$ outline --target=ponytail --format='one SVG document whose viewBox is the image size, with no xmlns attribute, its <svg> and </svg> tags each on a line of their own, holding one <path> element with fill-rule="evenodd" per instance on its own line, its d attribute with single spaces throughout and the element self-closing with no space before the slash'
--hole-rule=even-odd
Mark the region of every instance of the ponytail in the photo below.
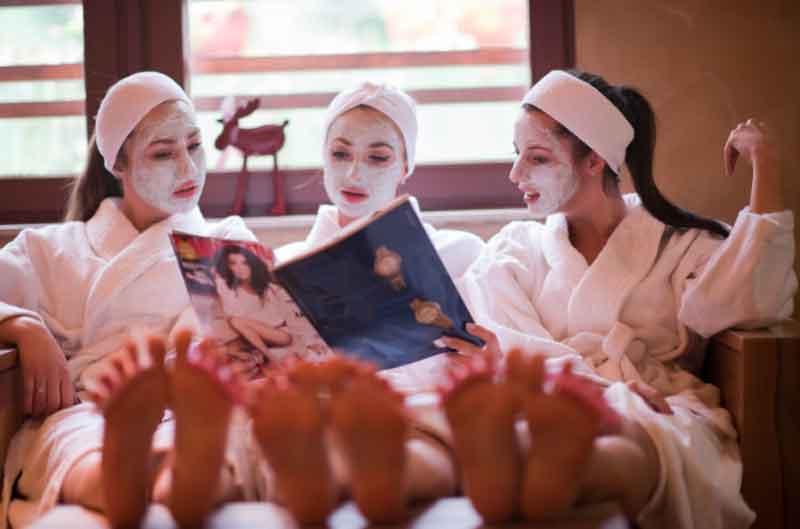
<svg viewBox="0 0 800 529">
<path fill-rule="evenodd" d="M 692 213 L 673 204 L 662 194 L 655 184 L 653 176 L 653 163 L 656 134 L 655 115 L 648 101 L 636 90 L 630 87 L 609 85 L 601 76 L 569 69 L 568 73 L 588 83 L 598 90 L 618 108 L 634 128 L 634 137 L 626 151 L 625 161 L 632 178 L 634 189 L 641 199 L 643 207 L 654 217 L 665 224 L 679 229 L 696 228 L 707 230 L 724 238 L 730 233 L 720 222 Z M 606 165 L 604 177 L 604 184 L 609 181 L 618 182 L 618 176 Z"/>
<path fill-rule="evenodd" d="M 104 160 L 97 147 L 95 135 L 93 134 L 89 142 L 87 163 L 83 173 L 70 184 L 71 189 L 64 221 L 87 221 L 94 215 L 100 204 L 106 197 L 121 197 L 123 193 L 119 180 L 104 167 Z M 119 155 L 123 155 L 122 148 Z"/>
</svg>

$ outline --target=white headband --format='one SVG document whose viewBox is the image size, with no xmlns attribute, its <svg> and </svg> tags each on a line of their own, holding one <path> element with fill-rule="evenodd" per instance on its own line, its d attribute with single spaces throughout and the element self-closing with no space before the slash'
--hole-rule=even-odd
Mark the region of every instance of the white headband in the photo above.
<svg viewBox="0 0 800 529">
<path fill-rule="evenodd" d="M 182 100 L 186 102 L 192 107 L 192 103 L 182 88 L 168 76 L 158 72 L 138 72 L 120 80 L 110 88 L 101 102 L 96 119 L 95 127 L 97 147 L 104 159 L 105 168 L 111 173 L 120 149 L 126 139 L 144 117 L 154 108 L 165 101 Z"/>
<path fill-rule="evenodd" d="M 618 174 L 625 160 L 625 151 L 635 135 L 631 124 L 613 103 L 600 92 L 589 84 L 563 71 L 553 70 L 548 73 L 531 88 L 523 99 L 522 103 L 532 105 L 546 113 L 561 124 L 604 159 L 612 170 Z"/>
<path fill-rule="evenodd" d="M 415 102 L 410 96 L 401 90 L 385 84 L 378 85 L 366 82 L 352 89 L 341 92 L 332 100 L 327 110 L 324 123 L 324 130 L 326 136 L 334 120 L 351 109 L 363 105 L 373 108 L 384 114 L 394 122 L 401 132 L 404 142 L 408 167 L 407 177 L 414 171 L 418 127 Z"/>
</svg>

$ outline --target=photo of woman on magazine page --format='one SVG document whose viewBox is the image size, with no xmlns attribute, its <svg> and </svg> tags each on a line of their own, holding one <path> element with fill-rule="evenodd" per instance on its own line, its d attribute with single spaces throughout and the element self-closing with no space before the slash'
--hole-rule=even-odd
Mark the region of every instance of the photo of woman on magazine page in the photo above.
<svg viewBox="0 0 800 529">
<path fill-rule="evenodd" d="M 183 276 L 199 321 L 209 335 L 218 339 L 228 359 L 243 371 L 254 377 L 259 375 L 263 368 L 289 357 L 312 358 L 327 354 L 327 347 L 282 287 L 275 282 L 271 269 L 274 259 L 271 251 L 255 243 L 242 241 L 218 241 L 177 233 L 173 237 Z"/>
</svg>

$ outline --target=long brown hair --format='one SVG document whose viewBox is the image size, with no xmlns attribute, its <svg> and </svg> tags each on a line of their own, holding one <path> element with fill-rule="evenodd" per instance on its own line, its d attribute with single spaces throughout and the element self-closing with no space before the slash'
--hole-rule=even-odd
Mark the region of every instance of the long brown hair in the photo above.
<svg viewBox="0 0 800 529">
<path fill-rule="evenodd" d="M 93 134 L 89 143 L 87 161 L 85 168 L 82 174 L 70 183 L 70 194 L 64 221 L 87 221 L 94 215 L 100 204 L 106 197 L 122 197 L 123 193 L 120 181 L 104 167 L 104 160 L 97 147 L 95 134 Z M 120 150 L 118 158 L 122 158 L 124 154 L 124 146 Z"/>
</svg>

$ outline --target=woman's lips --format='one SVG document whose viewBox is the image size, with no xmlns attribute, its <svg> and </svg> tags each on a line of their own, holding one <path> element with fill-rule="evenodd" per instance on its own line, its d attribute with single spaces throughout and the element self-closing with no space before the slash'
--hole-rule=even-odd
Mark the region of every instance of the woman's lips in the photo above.
<svg viewBox="0 0 800 529">
<path fill-rule="evenodd" d="M 196 192 L 198 188 L 197 184 L 186 185 L 182 186 L 174 191 L 173 196 L 180 198 L 189 198 L 193 196 Z"/>
<path fill-rule="evenodd" d="M 524 192 L 523 199 L 526 204 L 532 204 L 536 202 L 540 197 L 540 193 L 536 192 Z"/>
<path fill-rule="evenodd" d="M 362 190 L 354 188 L 341 188 L 341 194 L 346 201 L 350 203 L 359 203 L 367 200 L 369 196 L 368 193 Z"/>
</svg>

